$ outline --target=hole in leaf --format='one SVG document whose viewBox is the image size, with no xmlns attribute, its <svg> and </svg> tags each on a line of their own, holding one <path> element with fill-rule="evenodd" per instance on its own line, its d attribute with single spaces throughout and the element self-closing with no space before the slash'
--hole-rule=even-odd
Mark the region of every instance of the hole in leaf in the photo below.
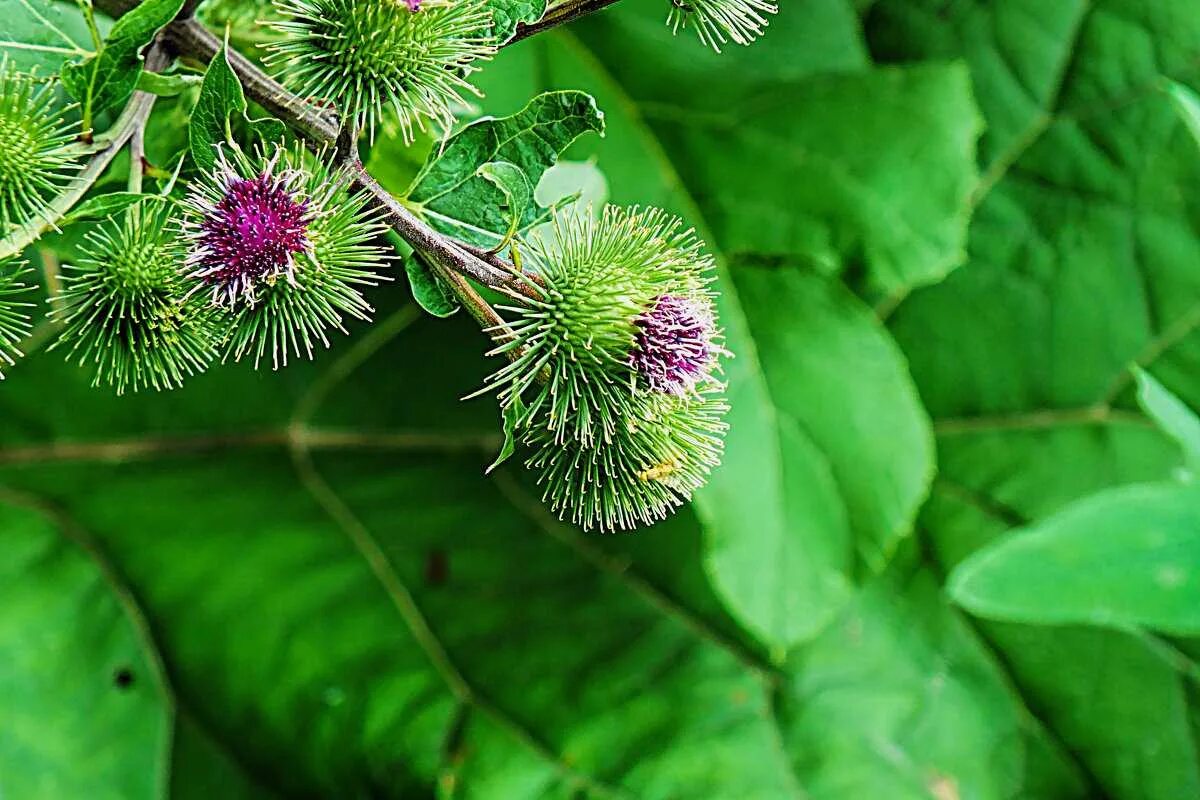
<svg viewBox="0 0 1200 800">
<path fill-rule="evenodd" d="M 133 685 L 135 678 L 134 674 L 131 668 L 127 667 L 120 667 L 114 672 L 113 679 L 114 685 L 121 690 L 127 690 Z"/>
</svg>

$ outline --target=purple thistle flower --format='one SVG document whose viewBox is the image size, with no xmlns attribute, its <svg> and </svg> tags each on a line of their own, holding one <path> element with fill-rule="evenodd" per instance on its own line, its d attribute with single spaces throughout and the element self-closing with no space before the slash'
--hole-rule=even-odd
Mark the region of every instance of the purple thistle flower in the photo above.
<svg viewBox="0 0 1200 800">
<path fill-rule="evenodd" d="M 712 342 L 715 332 L 711 311 L 702 303 L 688 297 L 675 295 L 662 295 L 656 299 L 652 308 L 635 319 L 637 330 L 634 347 L 629 358 L 630 366 L 654 391 L 682 395 L 696 386 L 711 369 L 719 348 Z"/>
<path fill-rule="evenodd" d="M 211 287 L 213 303 L 233 305 L 240 296 L 253 305 L 255 301 L 255 286 L 261 281 L 271 281 L 283 275 L 293 281 L 294 255 L 310 250 L 308 227 L 312 219 L 307 201 L 292 188 L 299 174 L 289 171 L 273 174 L 278 152 L 256 177 L 244 178 L 220 155 L 218 163 L 217 183 L 224 187 L 220 197 L 196 198 L 195 202 L 204 217 L 194 228 L 194 243 L 188 258 L 189 274 Z"/>
<path fill-rule="evenodd" d="M 410 12 L 415 12 L 419 11 L 422 0 L 406 0 L 407 7 Z"/>
</svg>

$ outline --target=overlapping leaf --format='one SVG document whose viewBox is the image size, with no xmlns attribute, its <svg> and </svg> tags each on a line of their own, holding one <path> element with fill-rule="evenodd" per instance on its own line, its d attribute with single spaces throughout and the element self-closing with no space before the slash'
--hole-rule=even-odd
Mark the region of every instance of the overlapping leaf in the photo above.
<svg viewBox="0 0 1200 800">
<path fill-rule="evenodd" d="M 122 796 L 265 796 L 269 793 L 385 796 L 813 798 L 1200 797 L 1189 672 L 1194 644 L 1146 633 L 970 622 L 943 601 L 938 577 L 975 551 L 1099 491 L 1177 475 L 1181 450 L 1133 408 L 1129 360 L 1148 366 L 1186 405 L 1197 406 L 1197 150 L 1160 78 L 1193 82 L 1200 26 L 1184 2 L 963 3 L 820 0 L 787 6 L 760 45 L 715 57 L 664 36 L 659 2 L 636 7 L 508 51 L 484 77 L 496 109 L 512 110 L 543 89 L 588 89 L 608 112 L 609 138 L 593 151 L 617 201 L 663 204 L 697 224 L 719 254 L 734 409 L 727 461 L 692 512 L 630 537 L 591 539 L 548 520 L 511 461 L 487 479 L 481 473 L 501 444 L 494 405 L 456 400 L 483 380 L 485 341 L 467 320 L 423 320 L 394 288 L 374 299 L 384 317 L 318 365 L 301 364 L 268 379 L 234 367 L 209 373 L 178 394 L 117 400 L 88 391 L 82 374 L 40 354 L 16 367 L 0 401 L 0 481 L 54 516 L 12 510 L 0 538 L 7 551 L 51 554 L 12 562 L 1 592 L 77 609 L 83 596 L 104 640 L 48 628 L 64 683 L 85 687 L 97 715 L 50 705 L 37 668 L 6 660 L 2 683 L 78 728 L 57 761 L 22 757 L 0 772 L 0 790 L 31 785 L 57 766 L 62 780 L 111 782 Z M 85 672 L 114 646 L 146 692 L 145 662 L 160 653 L 171 700 L 151 698 L 105 742 L 94 733 L 123 700 L 110 671 Z M 934 460 L 917 388 L 937 419 L 940 476 L 921 518 L 924 548 L 904 543 Z M 965 241 L 969 258 L 941 287 L 918 290 L 889 321 L 903 352 L 845 283 L 890 305 L 960 263 Z M 12 601 L 0 607 L 0 630 L 25 643 L 46 606 Z M 139 769 L 111 779 L 104 764 L 63 753 L 137 753 Z M 479 177 L 491 222 L 505 226 L 503 191 Z M 54 530 L 68 525 L 98 547 L 91 555 Z M 978 103 L 988 120 L 977 180 Z M 141 614 L 149 636 L 133 648 L 130 620 Z M 870 67 L 866 47 L 893 66 Z"/>
</svg>

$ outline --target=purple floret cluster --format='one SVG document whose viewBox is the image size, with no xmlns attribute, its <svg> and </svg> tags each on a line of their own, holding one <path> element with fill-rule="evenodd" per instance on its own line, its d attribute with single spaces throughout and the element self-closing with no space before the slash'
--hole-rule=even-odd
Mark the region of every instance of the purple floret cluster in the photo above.
<svg viewBox="0 0 1200 800">
<path fill-rule="evenodd" d="M 231 304 L 241 297 L 253 303 L 255 286 L 261 281 L 292 274 L 295 256 L 309 249 L 308 227 L 309 223 L 308 203 L 293 193 L 285 176 L 272 174 L 270 168 L 254 178 L 244 178 L 234 175 L 227 176 L 224 196 L 210 208 L 200 225 L 191 260 L 192 274 L 212 288 L 214 302 Z"/>
<path fill-rule="evenodd" d="M 656 299 L 651 309 L 635 319 L 637 330 L 634 347 L 630 355 L 630 365 L 652 390 L 666 393 L 683 394 L 695 387 L 711 370 L 718 350 L 713 342 L 715 331 L 711 312 L 707 304 L 685 296 L 663 295 Z"/>
</svg>

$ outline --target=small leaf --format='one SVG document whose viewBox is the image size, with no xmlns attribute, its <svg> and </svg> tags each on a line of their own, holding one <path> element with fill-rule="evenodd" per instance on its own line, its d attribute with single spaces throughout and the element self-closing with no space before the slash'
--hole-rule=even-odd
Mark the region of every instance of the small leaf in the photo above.
<svg viewBox="0 0 1200 800">
<path fill-rule="evenodd" d="M 518 396 L 512 403 L 503 408 L 503 428 L 504 438 L 502 446 L 494 462 L 485 470 L 485 474 L 489 474 L 509 459 L 515 451 L 516 445 L 516 432 L 518 424 L 525 411 L 525 406 Z"/>
<path fill-rule="evenodd" d="M 1190 89 L 1180 84 L 1173 82 L 1168 82 L 1168 91 L 1189 129 L 1199 144 L 1200 142 L 1200 97 Z"/>
<path fill-rule="evenodd" d="M 281 121 L 271 118 L 250 120 L 246 113 L 247 103 L 240 81 L 228 62 L 228 42 L 211 61 L 202 83 L 200 93 L 189 126 L 189 146 L 194 162 L 204 171 L 210 171 L 217 161 L 213 150 L 217 144 L 232 138 L 234 120 L 238 114 L 249 124 L 252 134 L 264 142 L 278 142 L 285 136 L 285 127 Z"/>
<path fill-rule="evenodd" d="M 496 246 L 497 250 L 508 244 L 520 227 L 528 209 L 533 201 L 533 190 L 523 170 L 510 162 L 498 161 L 485 163 L 478 170 L 479 175 L 493 184 L 501 191 L 505 199 L 503 210 L 509 219 L 509 226 L 500 244 Z"/>
<path fill-rule="evenodd" d="M 99 54 L 91 56 L 82 62 L 65 65 L 61 72 L 62 83 L 67 92 L 82 104 L 85 110 L 85 118 L 90 119 L 107 109 L 123 105 L 137 87 L 142 70 L 140 51 L 178 14 L 183 4 L 183 0 L 145 0 L 120 18 L 114 25 Z"/>
<path fill-rule="evenodd" d="M 497 44 L 502 44 L 510 40 L 513 36 L 519 23 L 531 24 L 540 20 L 545 13 L 547 4 L 546 0 L 488 0 L 487 5 L 491 8 L 493 17 L 493 31 Z"/>
<path fill-rule="evenodd" d="M 437 277 L 426 263 L 414 255 L 405 260 L 406 272 L 414 299 L 428 313 L 439 318 L 449 317 L 458 311 L 459 305 L 457 300 Z"/>
<path fill-rule="evenodd" d="M 106 218 L 141 200 L 157 200 L 174 202 L 169 198 L 164 196 L 131 192 L 114 192 L 90 198 L 78 206 L 61 220 L 59 224 L 64 225 L 85 220 L 102 219 Z"/>
<path fill-rule="evenodd" d="M 1051 625 L 1090 624 L 1122 628 L 1147 627 L 1175 635 L 1200 634 L 1200 490 L 1193 485 L 1155 484 L 1130 486 L 1100 492 L 973 554 L 953 571 L 947 585 L 953 599 L 977 616 L 1006 621 Z"/>
<path fill-rule="evenodd" d="M 1200 474 L 1200 418 L 1174 394 L 1143 369 L 1135 368 L 1134 373 L 1138 386 L 1138 402 L 1146 413 L 1166 433 L 1178 442 L 1184 454 L 1185 461 L 1192 475 Z"/>
<path fill-rule="evenodd" d="M 509 218 L 499 209 L 504 202 L 504 193 L 496 184 L 479 173 L 479 168 L 489 162 L 507 162 L 523 171 L 530 185 L 536 187 L 542 176 L 558 159 L 563 150 L 586 131 L 604 132 L 604 119 L 591 95 L 577 91 L 561 91 L 539 94 L 521 111 L 509 117 L 481 119 L 451 137 L 444 147 L 435 150 L 410 189 L 407 198 L 433 226 L 446 233 L 483 247 L 495 247 L 509 228 Z M 539 215 L 537 204 L 530 203 L 521 220 L 520 230 L 534 224 Z"/>
<path fill-rule="evenodd" d="M 137 89 L 164 97 L 175 96 L 192 87 L 200 84 L 203 80 L 199 76 L 179 73 L 167 75 L 142 71 L 137 83 Z"/>
</svg>

